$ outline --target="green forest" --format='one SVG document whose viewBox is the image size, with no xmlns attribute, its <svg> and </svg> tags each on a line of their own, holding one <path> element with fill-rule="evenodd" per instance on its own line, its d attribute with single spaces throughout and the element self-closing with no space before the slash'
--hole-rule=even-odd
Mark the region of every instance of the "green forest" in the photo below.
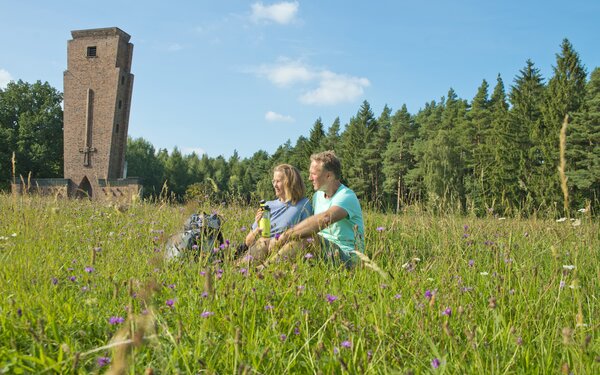
<svg viewBox="0 0 600 375">
<path fill-rule="evenodd" d="M 543 77 L 533 61 L 528 60 L 507 88 L 500 74 L 491 84 L 484 79 L 471 100 L 459 98 L 452 88 L 438 100 L 429 101 L 415 114 L 409 113 L 405 104 L 395 110 L 386 105 L 380 114 L 373 113 L 370 103 L 365 99 L 348 123 L 342 125 L 338 117 L 332 124 L 324 124 L 320 118 L 316 119 L 308 134 L 280 145 L 273 154 L 258 149 L 250 158 L 241 159 L 236 152 L 229 158 L 193 154 L 184 156 L 177 148 L 171 150 L 157 149 L 143 138 L 129 139 L 127 149 L 128 175 L 142 178 L 146 197 L 170 196 L 180 201 L 208 199 L 217 202 L 234 200 L 249 202 L 272 195 L 271 180 L 272 166 L 285 162 L 297 166 L 306 176 L 310 154 L 332 148 L 342 160 L 344 182 L 355 191 L 365 207 L 386 212 L 398 212 L 407 207 L 416 206 L 435 211 L 515 216 L 544 215 L 567 216 L 578 210 L 597 211 L 600 194 L 600 68 L 596 67 L 589 73 L 571 43 L 566 39 L 561 43 L 551 77 Z M 10 82 L 0 95 L 0 188 L 7 190 L 12 177 L 13 159 L 17 176 L 37 178 L 62 177 L 62 94 L 47 83 Z M 561 159 L 561 142 L 564 152 Z"/>
</svg>

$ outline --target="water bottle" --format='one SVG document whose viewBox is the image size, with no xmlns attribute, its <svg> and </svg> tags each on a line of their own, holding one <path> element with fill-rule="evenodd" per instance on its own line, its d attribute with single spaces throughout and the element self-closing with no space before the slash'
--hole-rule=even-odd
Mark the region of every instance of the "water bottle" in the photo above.
<svg viewBox="0 0 600 375">
<path fill-rule="evenodd" d="M 263 212 L 262 211 L 262 216 L 258 224 L 258 225 L 261 230 L 261 236 L 265 238 L 269 238 L 270 236 L 270 231 L 271 227 L 270 220 L 270 208 L 263 199 L 260 202 L 260 207 L 262 208 Z"/>
</svg>

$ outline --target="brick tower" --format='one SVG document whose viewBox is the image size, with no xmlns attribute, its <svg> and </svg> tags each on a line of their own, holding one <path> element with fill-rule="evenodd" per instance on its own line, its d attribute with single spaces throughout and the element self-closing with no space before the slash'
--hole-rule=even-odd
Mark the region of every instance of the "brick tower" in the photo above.
<svg viewBox="0 0 600 375">
<path fill-rule="evenodd" d="M 125 156 L 132 89 L 134 76 L 130 73 L 133 48 L 129 35 L 118 28 L 117 27 L 71 31 L 72 39 L 68 41 L 67 54 L 67 69 L 64 73 L 64 178 L 71 181 L 79 196 L 99 197 L 102 190 L 105 196 L 124 176 Z"/>
</svg>

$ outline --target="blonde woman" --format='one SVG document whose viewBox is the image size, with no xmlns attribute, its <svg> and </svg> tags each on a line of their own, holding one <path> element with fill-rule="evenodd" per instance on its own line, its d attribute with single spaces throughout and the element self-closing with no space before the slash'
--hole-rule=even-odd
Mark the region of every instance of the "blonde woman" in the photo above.
<svg viewBox="0 0 600 375">
<path fill-rule="evenodd" d="M 258 223 L 262 216 L 263 211 L 260 208 L 255 215 L 255 220 L 251 230 L 246 237 L 245 244 L 249 247 L 247 252 L 240 261 L 241 264 L 260 262 L 266 259 L 269 254 L 270 245 L 274 239 L 286 230 L 310 216 L 313 212 L 311 202 L 305 197 L 306 189 L 300 173 L 298 169 L 288 164 L 280 164 L 274 168 L 272 184 L 275 193 L 276 199 L 265 203 L 270 208 L 271 218 L 271 229 L 269 238 L 262 237 Z"/>
</svg>

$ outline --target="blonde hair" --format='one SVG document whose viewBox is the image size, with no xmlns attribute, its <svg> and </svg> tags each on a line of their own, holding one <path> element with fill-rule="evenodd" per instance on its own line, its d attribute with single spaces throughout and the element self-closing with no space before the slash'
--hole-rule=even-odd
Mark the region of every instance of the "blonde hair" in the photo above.
<svg viewBox="0 0 600 375">
<path fill-rule="evenodd" d="M 310 160 L 322 163 L 323 169 L 327 171 L 332 172 L 336 178 L 336 179 L 341 180 L 341 163 L 339 159 L 333 150 L 323 151 L 324 152 L 316 153 L 311 155 Z"/>
<path fill-rule="evenodd" d="M 286 201 L 291 201 L 294 205 L 301 199 L 305 196 L 306 190 L 304 182 L 300 174 L 299 170 L 295 167 L 289 164 L 280 164 L 274 168 L 274 172 L 280 172 L 283 176 L 283 188 Z"/>
</svg>

